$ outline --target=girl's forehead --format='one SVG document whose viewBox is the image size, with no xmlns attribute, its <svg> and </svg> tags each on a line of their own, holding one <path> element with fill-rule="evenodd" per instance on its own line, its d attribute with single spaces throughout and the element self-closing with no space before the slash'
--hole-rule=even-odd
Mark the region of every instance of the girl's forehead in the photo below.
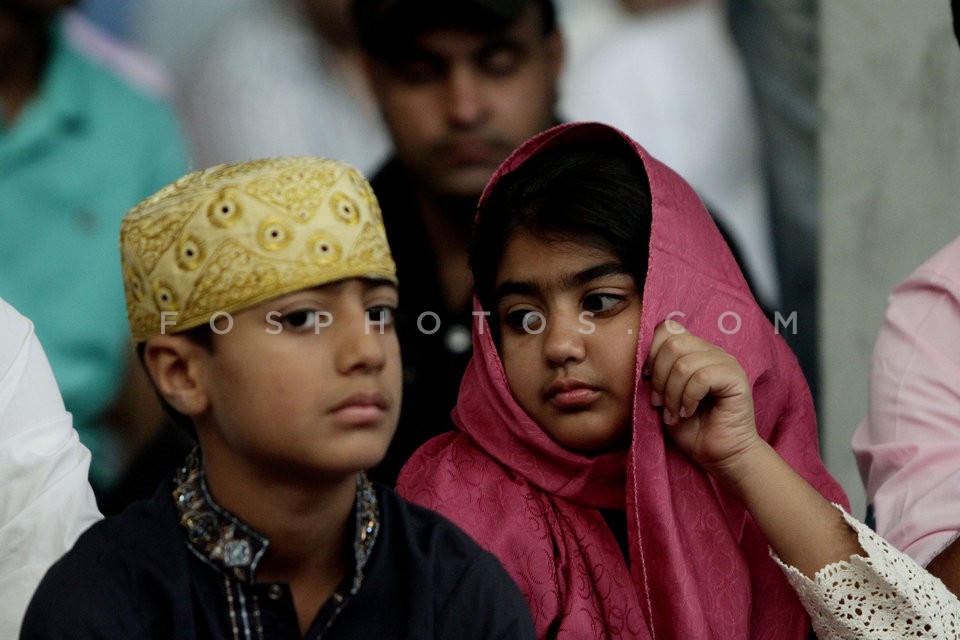
<svg viewBox="0 0 960 640">
<path fill-rule="evenodd" d="M 613 253 L 591 244 L 567 240 L 561 241 L 549 241 L 527 234 L 518 237 L 507 246 L 498 269 L 496 284 L 496 299 L 508 294 L 580 287 L 602 278 L 632 278 L 625 267 Z"/>
<path fill-rule="evenodd" d="M 550 237 L 525 229 L 518 229 L 508 239 L 498 267 L 501 272 L 507 267 L 514 269 L 541 270 L 549 263 L 566 262 L 619 262 L 618 257 L 611 251 L 594 242 L 566 237 Z"/>
</svg>

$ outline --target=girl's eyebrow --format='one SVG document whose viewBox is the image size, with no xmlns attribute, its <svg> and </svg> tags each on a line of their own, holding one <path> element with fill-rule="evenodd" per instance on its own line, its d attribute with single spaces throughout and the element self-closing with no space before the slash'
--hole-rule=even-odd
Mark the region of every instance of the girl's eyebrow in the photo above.
<svg viewBox="0 0 960 640">
<path fill-rule="evenodd" d="M 560 274 L 560 288 L 567 288 L 575 286 L 581 286 L 599 278 L 610 275 L 629 275 L 625 267 L 619 262 L 609 262 L 596 265 L 572 274 Z M 506 280 L 496 288 L 494 295 L 494 304 L 498 303 L 505 297 L 512 294 L 521 295 L 535 295 L 541 293 L 543 288 L 539 282 L 527 280 Z"/>
<path fill-rule="evenodd" d="M 624 265 L 619 262 L 607 262 L 589 268 L 574 274 L 571 276 L 563 275 L 560 280 L 564 286 L 581 285 L 588 283 L 593 280 L 610 275 L 629 275 Z"/>
<path fill-rule="evenodd" d="M 531 295 L 539 292 L 540 288 L 537 284 L 531 281 L 512 281 L 508 280 L 500 284 L 496 289 L 494 295 L 494 303 L 497 304 L 505 297 L 512 294 L 521 295 Z"/>
</svg>

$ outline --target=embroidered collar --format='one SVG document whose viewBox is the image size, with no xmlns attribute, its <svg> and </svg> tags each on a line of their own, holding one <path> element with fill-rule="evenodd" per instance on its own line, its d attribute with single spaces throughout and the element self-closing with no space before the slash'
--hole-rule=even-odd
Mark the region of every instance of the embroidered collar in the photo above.
<svg viewBox="0 0 960 640">
<path fill-rule="evenodd" d="M 198 448 L 194 449 L 175 473 L 172 496 L 178 512 L 180 525 L 186 533 L 190 550 L 210 566 L 240 582 L 252 583 L 259 563 L 269 544 L 269 540 L 251 528 L 215 502 L 208 490 Z M 361 471 L 357 474 L 356 521 L 354 544 L 355 569 L 349 593 L 353 595 L 360 589 L 364 576 L 364 569 L 373 550 L 379 531 L 379 510 L 374 487 Z"/>
</svg>

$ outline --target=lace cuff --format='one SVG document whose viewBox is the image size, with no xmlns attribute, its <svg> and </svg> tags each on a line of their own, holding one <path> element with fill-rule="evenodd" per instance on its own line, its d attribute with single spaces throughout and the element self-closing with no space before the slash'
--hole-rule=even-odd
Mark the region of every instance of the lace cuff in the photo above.
<svg viewBox="0 0 960 640">
<path fill-rule="evenodd" d="M 784 564 L 771 549 L 770 555 L 780 566 L 811 617 L 814 630 L 820 640 L 868 640 L 888 638 L 960 638 L 960 601 L 936 578 L 835 504 L 858 535 L 860 545 L 867 556 L 854 555 L 850 559 L 825 566 L 811 580 L 791 566 Z"/>
</svg>

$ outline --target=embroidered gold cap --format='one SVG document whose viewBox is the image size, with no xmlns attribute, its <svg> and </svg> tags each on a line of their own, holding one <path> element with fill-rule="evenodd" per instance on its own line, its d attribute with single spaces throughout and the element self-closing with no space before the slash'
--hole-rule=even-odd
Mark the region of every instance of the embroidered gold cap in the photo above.
<svg viewBox="0 0 960 640">
<path fill-rule="evenodd" d="M 287 157 L 216 166 L 185 176 L 132 208 L 122 220 L 120 236 L 122 270 L 132 339 L 137 343 L 157 334 L 181 332 L 207 322 L 218 312 L 232 313 L 286 293 L 360 276 L 396 282 L 396 269 L 388 245 L 379 206 L 368 181 L 351 166 L 327 158 Z"/>
</svg>

